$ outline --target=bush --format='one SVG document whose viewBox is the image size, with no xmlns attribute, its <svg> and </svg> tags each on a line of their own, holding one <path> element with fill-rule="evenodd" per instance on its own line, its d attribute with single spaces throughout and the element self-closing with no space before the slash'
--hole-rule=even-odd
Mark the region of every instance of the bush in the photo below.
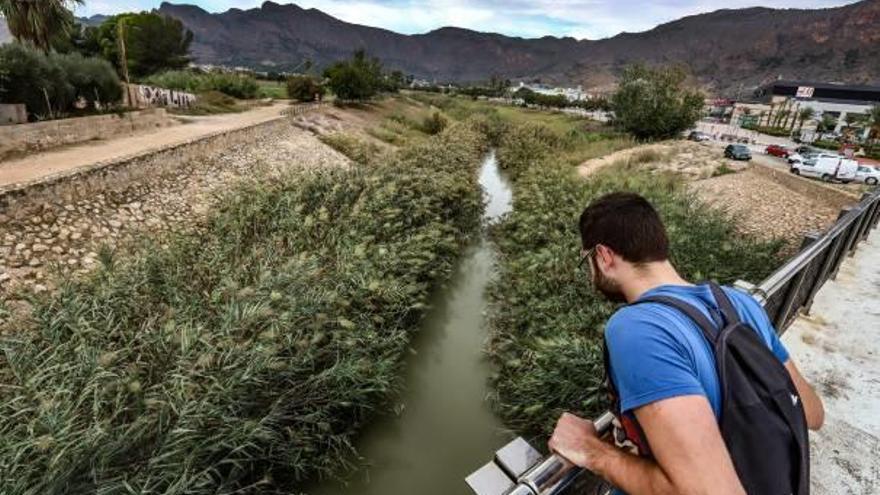
<svg viewBox="0 0 880 495">
<path fill-rule="evenodd" d="M 169 89 L 184 91 L 192 93 L 199 93 L 211 91 L 218 91 L 230 96 L 241 99 L 253 99 L 257 97 L 259 90 L 259 85 L 254 77 L 246 74 L 222 73 L 203 73 L 192 71 L 167 71 L 147 78 L 143 83 Z"/>
<path fill-rule="evenodd" d="M 111 66 L 103 60 L 92 58 L 85 58 L 77 54 L 47 54 L 14 42 L 0 47 L 0 65 L 3 69 L 3 73 L 0 77 L 0 102 L 9 103 L 24 103 L 30 116 L 34 118 L 47 118 L 53 115 L 58 116 L 77 110 L 75 105 L 80 98 L 84 99 L 88 108 L 93 109 L 96 101 L 109 106 L 115 105 L 121 99 L 122 93 L 119 80 Z"/>
<path fill-rule="evenodd" d="M 643 194 L 658 208 L 667 226 L 672 246 L 673 260 L 684 276 L 693 280 L 714 279 L 726 284 L 739 278 L 759 282 L 781 262 L 782 242 L 763 242 L 736 232 L 732 219 L 698 201 L 678 178 L 647 172 L 638 167 L 607 167 L 587 180 L 577 177 L 567 163 L 559 158 L 566 144 L 537 135 L 535 129 L 513 129 L 504 137 L 498 153 L 499 163 L 514 172 L 514 209 L 490 233 L 499 250 L 499 273 L 489 289 L 491 305 L 489 353 L 498 370 L 493 376 L 493 404 L 507 425 L 523 433 L 549 433 L 561 412 L 570 411 L 591 418 L 606 409 L 601 346 L 603 325 L 615 308 L 594 293 L 583 271 L 578 269 L 580 238 L 577 228 L 579 214 L 591 200 L 611 191 L 627 190 Z M 522 160 L 515 165 L 504 161 L 512 158 Z"/>
<path fill-rule="evenodd" d="M 314 101 L 324 94 L 325 90 L 323 86 L 313 78 L 309 76 L 292 76 L 287 79 L 286 84 L 286 89 L 288 98 L 302 102 L 310 102 Z"/>
<path fill-rule="evenodd" d="M 764 126 L 744 126 L 744 128 L 758 132 L 764 134 L 772 136 L 781 137 L 789 137 L 792 135 L 792 131 L 788 129 L 776 127 Z"/>
<path fill-rule="evenodd" d="M 626 130 L 638 139 L 662 139 L 675 137 L 685 130 L 692 127 L 700 116 L 704 103 L 704 97 L 699 91 L 687 89 L 684 85 L 686 73 L 676 68 L 650 68 L 636 64 L 625 69 L 620 79 L 619 88 L 612 98 L 615 124 Z"/>
<path fill-rule="evenodd" d="M 444 130 L 448 125 L 448 120 L 439 112 L 435 111 L 429 117 L 425 117 L 421 125 L 419 126 L 419 130 L 427 134 L 432 135 L 438 134 Z"/>
<path fill-rule="evenodd" d="M 324 76 L 328 80 L 327 85 L 340 100 L 347 101 L 355 100 L 362 101 L 371 98 L 386 88 L 386 81 L 382 74 L 382 66 L 377 58 L 368 58 L 363 49 L 355 52 L 351 60 L 338 62 L 324 70 Z"/>
<path fill-rule="evenodd" d="M 464 241 L 480 226 L 481 196 L 475 171 L 487 144 L 475 127 L 459 124 L 378 166 L 301 172 L 287 177 L 243 185 L 231 191 L 200 232 L 145 245 L 133 258 L 117 258 L 105 250 L 98 270 L 86 280 L 64 282 L 57 293 L 35 301 L 35 327 L 2 341 L 4 361 L 0 362 L 0 473 L 4 494 L 61 493 L 144 493 L 189 494 L 301 492 L 301 479 L 336 475 L 354 459 L 353 437 L 370 417 L 385 407 L 398 388 L 401 363 L 433 287 L 448 277 Z"/>
<path fill-rule="evenodd" d="M 810 145 L 819 148 L 826 149 L 836 151 L 840 150 L 841 146 L 840 142 L 828 140 L 817 140 L 813 142 Z"/>
</svg>

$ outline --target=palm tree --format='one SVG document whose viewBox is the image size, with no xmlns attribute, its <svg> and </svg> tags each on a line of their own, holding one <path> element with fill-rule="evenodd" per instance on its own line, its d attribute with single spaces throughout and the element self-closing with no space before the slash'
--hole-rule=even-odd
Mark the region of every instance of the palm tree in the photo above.
<svg viewBox="0 0 880 495">
<path fill-rule="evenodd" d="M 815 114 L 815 110 L 810 107 L 803 107 L 798 114 L 798 123 L 799 121 L 798 132 L 800 133 L 805 122 L 813 118 Z"/>
<path fill-rule="evenodd" d="M 0 16 L 5 18 L 11 34 L 17 41 L 30 43 L 45 52 L 49 51 L 53 37 L 59 34 L 69 32 L 73 25 L 74 19 L 70 7 L 77 4 L 82 4 L 84 0 L 0 0 Z"/>
</svg>

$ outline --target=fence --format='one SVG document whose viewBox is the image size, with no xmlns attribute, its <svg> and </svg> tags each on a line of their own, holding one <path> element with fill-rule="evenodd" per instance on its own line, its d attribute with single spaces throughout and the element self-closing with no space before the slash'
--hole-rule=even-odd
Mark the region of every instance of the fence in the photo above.
<svg viewBox="0 0 880 495">
<path fill-rule="evenodd" d="M 859 243 L 865 239 L 880 219 L 880 188 L 875 188 L 873 192 L 864 194 L 858 205 L 843 209 L 834 225 L 822 234 L 805 235 L 800 252 L 756 286 L 742 280 L 735 283 L 736 287 L 752 294 L 764 307 L 779 333 L 783 333 L 801 312 L 808 312 L 816 295 L 827 280 L 834 278 L 845 258 L 853 255 Z M 496 453 L 493 460 L 468 477 L 466 481 L 476 495 L 567 495 L 575 486 L 578 493 L 586 493 L 585 488 L 590 487 L 600 493 L 596 480 L 560 457 L 553 454 L 544 458 L 522 438 L 518 438 Z M 593 423 L 602 435 L 610 429 L 611 415 L 606 412 Z"/>
</svg>

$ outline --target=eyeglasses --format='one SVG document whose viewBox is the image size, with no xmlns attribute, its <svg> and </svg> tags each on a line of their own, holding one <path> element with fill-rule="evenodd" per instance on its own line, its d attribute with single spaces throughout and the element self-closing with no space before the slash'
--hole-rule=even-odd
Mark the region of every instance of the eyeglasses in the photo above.
<svg viewBox="0 0 880 495">
<path fill-rule="evenodd" d="M 595 253 L 596 249 L 596 245 L 585 252 L 581 257 L 578 265 L 578 269 L 583 269 L 585 262 L 587 262 L 588 268 L 584 270 L 588 276 L 592 279 L 592 263 L 591 259 Z"/>
</svg>

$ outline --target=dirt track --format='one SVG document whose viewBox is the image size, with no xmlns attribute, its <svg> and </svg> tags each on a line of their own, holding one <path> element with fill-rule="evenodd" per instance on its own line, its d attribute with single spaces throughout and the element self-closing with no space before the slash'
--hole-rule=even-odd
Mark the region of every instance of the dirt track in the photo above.
<svg viewBox="0 0 880 495">
<path fill-rule="evenodd" d="M 95 141 L 58 150 L 36 153 L 23 158 L 0 162 L 0 187 L 36 180 L 48 176 L 90 165 L 99 162 L 111 161 L 189 141 L 220 132 L 233 130 L 247 127 L 279 118 L 283 109 L 290 107 L 287 102 L 260 107 L 245 112 L 204 117 L 181 117 L 186 123 L 145 133 L 101 141 Z"/>
</svg>

